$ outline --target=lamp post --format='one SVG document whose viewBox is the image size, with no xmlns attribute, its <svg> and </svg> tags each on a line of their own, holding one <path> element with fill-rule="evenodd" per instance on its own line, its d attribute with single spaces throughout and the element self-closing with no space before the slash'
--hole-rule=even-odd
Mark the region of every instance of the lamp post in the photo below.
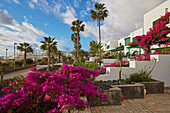
<svg viewBox="0 0 170 113">
<path fill-rule="evenodd" d="M 7 61 L 7 53 L 8 49 L 6 47 L 6 63 Z"/>
<path fill-rule="evenodd" d="M 17 45 L 17 43 L 14 43 L 14 70 L 15 68 L 15 45 Z"/>
</svg>

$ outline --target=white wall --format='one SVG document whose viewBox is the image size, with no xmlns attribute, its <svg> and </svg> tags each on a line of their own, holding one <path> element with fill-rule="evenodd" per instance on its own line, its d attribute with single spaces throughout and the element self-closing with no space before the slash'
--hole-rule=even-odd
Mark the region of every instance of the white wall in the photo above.
<svg viewBox="0 0 170 113">
<path fill-rule="evenodd" d="M 144 15 L 144 31 L 145 35 L 146 33 L 149 29 L 149 28 L 153 27 L 153 21 L 157 20 L 159 18 L 164 15 L 165 15 L 165 8 L 168 8 L 168 11 L 170 11 L 170 0 L 167 0 L 167 1 L 163 3 L 157 7 L 153 9 Z"/>
<path fill-rule="evenodd" d="M 118 41 L 109 41 L 110 45 L 110 50 L 113 49 L 117 48 L 118 46 Z"/>
<path fill-rule="evenodd" d="M 151 74 L 153 79 L 159 80 L 165 82 L 165 86 L 170 86 L 170 55 L 151 55 L 151 57 L 154 57 L 158 59 L 158 60 L 154 69 Z M 122 77 L 124 80 L 127 76 L 128 78 L 130 74 L 135 73 L 140 71 L 138 70 L 140 70 L 146 66 L 147 71 L 148 70 L 151 70 L 152 66 L 153 68 L 154 62 L 150 61 L 130 61 L 130 67 L 123 67 L 122 70 Z M 98 80 L 117 80 L 119 76 L 119 67 L 108 67 L 107 69 L 106 67 L 107 74 L 101 75 L 95 79 Z"/>
</svg>

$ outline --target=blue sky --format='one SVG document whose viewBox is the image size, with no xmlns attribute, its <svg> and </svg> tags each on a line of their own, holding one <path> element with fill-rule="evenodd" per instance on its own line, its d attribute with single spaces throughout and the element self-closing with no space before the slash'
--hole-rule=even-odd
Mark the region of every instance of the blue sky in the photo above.
<svg viewBox="0 0 170 113">
<path fill-rule="evenodd" d="M 72 42 L 70 37 L 73 32 L 70 30 L 71 22 L 77 19 L 82 20 L 85 25 L 85 31 L 81 35 L 81 39 L 82 49 L 89 50 L 89 45 L 90 41 L 98 39 L 98 27 L 97 22 L 92 20 L 90 17 L 90 10 L 93 9 L 94 3 L 98 2 L 105 3 L 106 6 L 109 12 L 109 16 L 103 21 L 101 26 L 102 38 L 102 42 L 105 43 L 111 40 L 116 40 L 128 36 L 130 32 L 142 27 L 143 25 L 143 15 L 150 10 L 166 0 L 136 0 L 138 1 L 130 0 L 127 1 L 123 0 L 0 0 L 0 55 L 5 55 L 5 48 L 7 48 L 10 55 L 13 51 L 13 43 L 16 42 L 18 43 L 27 42 L 31 43 L 36 51 L 41 51 L 39 48 L 41 39 L 42 41 L 44 36 L 50 36 L 55 38 L 58 42 L 58 49 L 63 50 L 61 51 L 68 52 L 74 50 L 73 46 L 73 42 Z"/>
</svg>

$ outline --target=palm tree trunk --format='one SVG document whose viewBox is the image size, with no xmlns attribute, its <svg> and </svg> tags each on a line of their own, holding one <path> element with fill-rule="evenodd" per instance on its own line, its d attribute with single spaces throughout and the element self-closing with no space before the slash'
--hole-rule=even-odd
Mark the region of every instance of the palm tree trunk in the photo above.
<svg viewBox="0 0 170 113">
<path fill-rule="evenodd" d="M 79 31 L 77 29 L 77 60 L 79 56 Z"/>
<path fill-rule="evenodd" d="M 99 44 L 101 44 L 101 37 L 100 24 L 100 20 L 99 22 Z M 101 53 L 99 53 L 99 59 L 101 60 Z M 101 61 L 100 62 L 99 64 L 101 65 Z M 101 48 L 100 46 L 100 50 L 101 52 Z"/>
<path fill-rule="evenodd" d="M 52 54 L 52 68 L 54 68 L 54 56 Z"/>
<path fill-rule="evenodd" d="M 48 64 L 47 71 L 50 71 L 50 45 L 48 45 Z"/>
<path fill-rule="evenodd" d="M 99 26 L 99 44 L 101 44 L 101 36 L 100 25 L 100 21 L 98 22 Z"/>
<path fill-rule="evenodd" d="M 24 54 L 24 60 L 23 67 L 27 66 L 26 65 L 26 49 L 25 47 Z"/>
</svg>

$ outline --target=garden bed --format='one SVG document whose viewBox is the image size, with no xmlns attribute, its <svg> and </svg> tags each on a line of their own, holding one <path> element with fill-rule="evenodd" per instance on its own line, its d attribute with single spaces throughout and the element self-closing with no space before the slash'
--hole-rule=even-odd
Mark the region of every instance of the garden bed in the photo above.
<svg viewBox="0 0 170 113">
<path fill-rule="evenodd" d="M 115 86 L 120 88 L 124 97 L 124 99 L 137 99 L 144 98 L 144 85 L 139 83 L 134 83 L 136 84 L 132 84 L 118 85 L 111 85 L 112 87 L 116 87 Z"/>
<path fill-rule="evenodd" d="M 164 93 L 164 82 L 163 82 L 156 80 L 155 81 L 145 82 L 135 82 L 137 83 L 144 84 L 144 86 L 146 90 L 146 94 L 155 94 Z"/>
<path fill-rule="evenodd" d="M 105 92 L 103 93 L 107 95 L 107 99 L 105 99 L 101 101 L 96 97 L 90 98 L 89 97 L 87 98 L 89 103 L 91 103 L 91 106 L 96 106 L 111 105 L 120 105 L 121 103 L 121 89 L 117 87 L 112 87 L 114 88 L 111 88 L 107 90 L 103 91 Z"/>
<path fill-rule="evenodd" d="M 120 84 L 118 81 L 114 80 L 113 81 L 109 80 L 107 81 L 95 81 L 95 84 L 102 88 L 106 89 L 116 87 L 120 88 L 122 93 L 124 97 L 124 99 L 135 99 L 144 98 L 144 84 L 136 83 L 131 83 L 127 84 L 123 82 Z"/>
</svg>

